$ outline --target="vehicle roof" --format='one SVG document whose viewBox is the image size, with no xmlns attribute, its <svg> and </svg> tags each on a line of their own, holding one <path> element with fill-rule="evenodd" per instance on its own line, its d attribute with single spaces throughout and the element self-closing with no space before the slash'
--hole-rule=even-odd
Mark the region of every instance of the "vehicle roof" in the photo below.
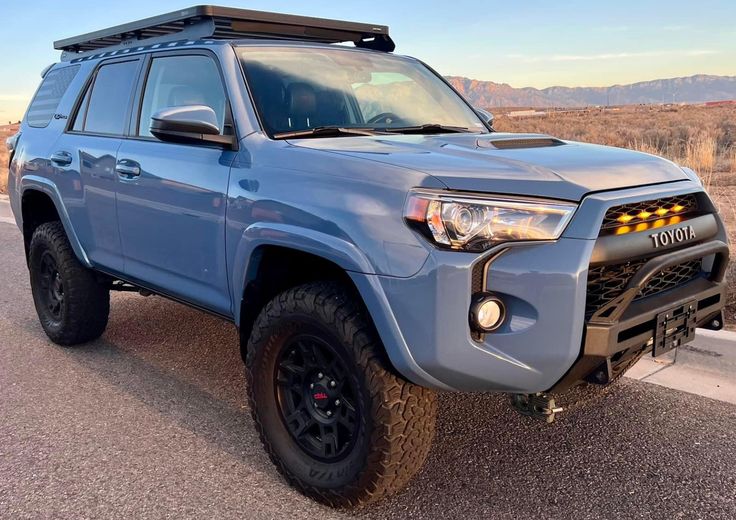
<svg viewBox="0 0 736 520">
<path fill-rule="evenodd" d="M 123 24 L 53 42 L 54 48 L 62 51 L 62 61 L 71 61 L 86 55 L 99 53 L 105 51 L 121 50 L 138 45 L 162 44 L 183 40 L 234 40 L 253 37 L 268 39 L 330 43 L 352 42 L 358 47 L 373 49 L 390 53 L 396 48 L 387 26 L 329 19 L 206 5 L 201 5 Z"/>
</svg>

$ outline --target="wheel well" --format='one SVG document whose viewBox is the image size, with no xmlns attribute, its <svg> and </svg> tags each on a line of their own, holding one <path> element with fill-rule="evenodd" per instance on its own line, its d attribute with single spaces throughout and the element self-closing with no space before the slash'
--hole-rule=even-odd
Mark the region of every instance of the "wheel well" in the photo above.
<svg viewBox="0 0 736 520">
<path fill-rule="evenodd" d="M 333 280 L 341 282 L 347 289 L 355 292 L 356 297 L 360 298 L 358 291 L 349 275 L 338 265 L 321 257 L 297 250 L 279 246 L 261 246 L 253 253 L 247 272 L 240 313 L 240 330 L 241 344 L 244 348 L 250 335 L 252 327 L 258 315 L 266 304 L 278 294 L 290 288 L 316 280 Z"/>
<path fill-rule="evenodd" d="M 24 192 L 22 199 L 22 211 L 23 231 L 26 259 L 28 257 L 31 239 L 36 229 L 42 224 L 49 222 L 61 220 L 55 205 L 50 197 L 46 194 L 40 191 L 34 190 L 28 190 Z"/>
</svg>

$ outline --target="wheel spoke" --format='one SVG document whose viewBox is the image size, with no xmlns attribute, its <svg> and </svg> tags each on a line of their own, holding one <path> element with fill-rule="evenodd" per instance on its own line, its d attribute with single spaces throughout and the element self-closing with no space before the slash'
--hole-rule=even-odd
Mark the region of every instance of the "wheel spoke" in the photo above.
<svg viewBox="0 0 736 520">
<path fill-rule="evenodd" d="M 301 408 L 294 411 L 290 416 L 286 418 L 287 423 L 294 424 L 297 426 L 291 431 L 296 437 L 300 437 L 306 431 L 314 424 L 314 419 L 307 413 L 303 413 Z"/>
<path fill-rule="evenodd" d="M 313 358 L 317 367 L 322 367 L 323 370 L 329 366 L 325 358 L 324 353 L 320 345 L 315 342 L 310 342 L 310 349 Z"/>
<path fill-rule="evenodd" d="M 305 371 L 304 367 L 298 365 L 292 362 L 285 360 L 279 364 L 279 368 L 284 371 L 294 376 L 296 376 L 300 379 L 303 378 Z"/>
<path fill-rule="evenodd" d="M 352 413 L 356 413 L 356 409 L 353 403 L 352 404 L 352 399 L 347 397 L 343 394 L 341 394 L 340 399 L 340 400 L 344 407 L 346 411 L 348 411 Z"/>
<path fill-rule="evenodd" d="M 322 441 L 324 448 L 325 456 L 334 455 L 339 451 L 339 446 L 337 432 L 336 428 L 329 426 L 325 426 L 320 429 Z"/>
<path fill-rule="evenodd" d="M 302 386 L 299 382 L 295 382 L 290 376 L 286 378 L 278 378 L 276 382 L 280 387 L 282 387 L 299 395 L 301 395 L 302 391 Z"/>
<path fill-rule="evenodd" d="M 298 340 L 300 341 L 296 341 L 296 346 L 302 358 L 305 368 L 310 368 L 315 366 L 312 357 L 311 349 L 306 345 L 304 341 Z"/>
</svg>

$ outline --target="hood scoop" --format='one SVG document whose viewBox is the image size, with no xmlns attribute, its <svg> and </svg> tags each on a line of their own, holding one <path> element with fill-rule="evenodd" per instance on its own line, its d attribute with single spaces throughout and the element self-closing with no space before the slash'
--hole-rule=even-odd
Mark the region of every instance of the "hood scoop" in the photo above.
<svg viewBox="0 0 736 520">
<path fill-rule="evenodd" d="M 478 139 L 477 144 L 478 148 L 490 148 L 503 150 L 516 149 L 538 148 L 551 147 L 565 145 L 565 141 L 546 135 L 538 134 L 540 135 L 527 135 L 510 137 L 486 138 Z"/>
</svg>

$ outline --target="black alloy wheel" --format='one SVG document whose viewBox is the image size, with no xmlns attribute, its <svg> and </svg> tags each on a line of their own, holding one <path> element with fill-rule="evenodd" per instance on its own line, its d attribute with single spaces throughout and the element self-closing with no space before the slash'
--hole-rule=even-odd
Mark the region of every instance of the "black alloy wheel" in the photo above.
<svg viewBox="0 0 736 520">
<path fill-rule="evenodd" d="M 282 351 L 276 369 L 276 396 L 281 416 L 288 430 L 302 449 L 314 458 L 328 462 L 342 459 L 353 446 L 360 426 L 358 418 L 362 412 L 361 404 L 344 362 L 329 344 L 315 335 L 300 334 L 291 339 Z"/>
</svg>

